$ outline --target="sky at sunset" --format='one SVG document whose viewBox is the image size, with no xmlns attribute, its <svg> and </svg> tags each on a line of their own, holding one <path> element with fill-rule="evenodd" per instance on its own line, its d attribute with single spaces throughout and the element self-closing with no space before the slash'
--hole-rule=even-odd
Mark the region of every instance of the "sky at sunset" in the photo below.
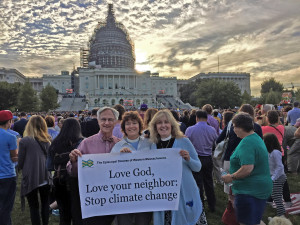
<svg viewBox="0 0 300 225">
<path fill-rule="evenodd" d="M 79 50 L 86 45 L 98 21 L 104 21 L 107 14 L 107 3 L 113 3 L 114 7 L 116 20 L 123 23 L 135 44 L 136 60 L 136 69 L 154 72 L 159 72 L 161 76 L 175 76 L 179 79 L 185 79 L 202 72 L 218 72 L 218 55 L 220 64 L 219 72 L 246 72 L 251 74 L 251 84 L 252 94 L 258 95 L 262 80 L 272 77 L 283 83 L 285 87 L 291 87 L 291 82 L 300 89 L 300 0 L 294 0 L 148 0 L 120 0 L 112 1 L 90 0 L 0 0 L 0 67 L 13 68 L 17 69 L 26 76 L 42 76 L 42 74 L 59 74 L 63 70 L 72 70 L 74 64 L 79 67 Z"/>
</svg>

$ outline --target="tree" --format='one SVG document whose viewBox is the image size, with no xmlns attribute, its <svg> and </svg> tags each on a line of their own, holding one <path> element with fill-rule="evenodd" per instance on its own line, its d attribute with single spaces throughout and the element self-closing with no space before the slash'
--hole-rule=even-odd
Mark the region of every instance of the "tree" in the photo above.
<svg viewBox="0 0 300 225">
<path fill-rule="evenodd" d="M 200 79 L 199 79 L 194 82 L 189 83 L 183 86 L 179 89 L 180 95 L 181 100 L 186 103 L 187 102 L 191 104 L 192 105 L 196 105 L 196 99 L 195 94 L 197 87 L 197 85 L 201 82 Z"/>
<path fill-rule="evenodd" d="M 300 89 L 299 87 L 295 93 L 295 97 L 297 101 L 300 101 Z"/>
<path fill-rule="evenodd" d="M 276 92 L 272 90 L 272 87 L 269 92 L 264 94 L 263 95 L 264 103 L 267 104 L 279 104 L 281 100 L 281 92 L 276 91 L 278 92 Z"/>
<path fill-rule="evenodd" d="M 200 82 L 197 87 L 197 90 L 195 94 L 197 99 L 197 103 L 196 105 L 200 107 L 204 105 L 205 104 L 210 104 L 215 108 L 222 107 L 220 108 L 225 108 L 237 106 L 240 106 L 242 102 L 241 93 L 241 92 L 238 86 L 233 82 L 225 82 L 213 79 L 205 79 Z"/>
<path fill-rule="evenodd" d="M 242 104 L 251 104 L 252 98 L 250 94 L 246 91 L 244 91 L 244 93 L 242 95 Z"/>
<path fill-rule="evenodd" d="M 48 84 L 41 92 L 40 96 L 41 104 L 41 109 L 42 111 L 46 111 L 58 108 L 59 106 L 58 102 L 57 104 L 58 95 L 55 88 L 51 86 Z"/>
<path fill-rule="evenodd" d="M 28 112 L 37 111 L 38 109 L 38 105 L 39 103 L 38 98 L 35 91 L 32 87 L 28 80 L 21 87 L 20 89 L 18 101 L 18 107 L 19 111 L 23 111 Z"/>
<path fill-rule="evenodd" d="M 261 85 L 261 93 L 262 95 L 268 93 L 271 89 L 275 92 L 282 92 L 284 87 L 282 83 L 276 81 L 275 78 L 271 78 L 267 80 L 266 81 L 265 79 Z"/>
<path fill-rule="evenodd" d="M 18 99 L 18 95 L 20 88 L 21 84 L 19 83 L 15 83 L 11 84 L 6 82 L 0 82 L 0 110 L 4 110 L 8 109 L 14 111 L 17 105 Z"/>
</svg>

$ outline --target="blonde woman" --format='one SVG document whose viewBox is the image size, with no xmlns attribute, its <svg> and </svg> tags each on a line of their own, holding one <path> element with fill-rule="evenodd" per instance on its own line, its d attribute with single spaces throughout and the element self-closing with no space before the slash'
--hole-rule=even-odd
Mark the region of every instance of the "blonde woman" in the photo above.
<svg viewBox="0 0 300 225">
<path fill-rule="evenodd" d="M 32 116 L 26 125 L 23 137 L 19 144 L 19 154 L 18 165 L 22 172 L 21 194 L 22 200 L 22 209 L 24 209 L 24 197 L 27 198 L 30 210 L 31 221 L 33 225 L 40 224 L 47 225 L 49 218 L 49 203 L 48 198 L 50 186 L 49 185 L 49 173 L 46 166 L 46 159 L 48 151 L 50 144 L 50 136 L 47 131 L 47 126 L 45 120 L 40 116 Z M 39 210 L 39 203 L 38 192 L 40 196 L 41 206 L 41 216 Z M 40 217 L 41 217 L 42 222 L 41 224 Z"/>
<path fill-rule="evenodd" d="M 178 211 L 166 211 L 154 212 L 154 225 L 173 225 L 194 224 L 198 223 L 202 210 L 202 205 L 198 188 L 193 176 L 192 172 L 199 172 L 201 168 L 201 164 L 199 160 L 195 149 L 189 139 L 184 137 L 183 133 L 181 132 L 178 124 L 169 110 L 163 110 L 156 113 L 149 125 L 150 132 L 151 134 L 150 139 L 153 143 L 151 147 L 152 149 L 171 148 L 181 148 L 180 154 L 183 158 L 182 163 L 183 164 L 182 171 L 182 179 L 180 193 L 180 199 Z M 191 200 L 193 204 L 188 204 Z"/>
</svg>

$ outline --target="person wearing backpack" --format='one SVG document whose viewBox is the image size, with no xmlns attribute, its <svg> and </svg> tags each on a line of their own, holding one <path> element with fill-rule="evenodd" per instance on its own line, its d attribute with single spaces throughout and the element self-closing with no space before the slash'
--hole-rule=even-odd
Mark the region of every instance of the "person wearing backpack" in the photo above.
<svg viewBox="0 0 300 225">
<path fill-rule="evenodd" d="M 66 165 L 69 160 L 69 155 L 71 151 L 79 145 L 83 138 L 81 132 L 81 128 L 79 122 L 74 118 L 67 118 L 64 122 L 60 132 L 56 138 L 53 141 L 49 149 L 48 169 L 54 171 L 53 183 L 54 185 L 54 195 L 58 205 L 60 214 L 60 225 L 71 225 L 71 220 L 75 224 L 80 224 L 81 218 L 80 220 L 78 210 L 72 210 L 72 205 L 79 205 L 77 204 L 72 204 L 78 199 L 73 197 L 77 195 L 72 195 L 72 186 L 76 186 L 71 183 L 71 179 L 66 169 Z"/>
</svg>

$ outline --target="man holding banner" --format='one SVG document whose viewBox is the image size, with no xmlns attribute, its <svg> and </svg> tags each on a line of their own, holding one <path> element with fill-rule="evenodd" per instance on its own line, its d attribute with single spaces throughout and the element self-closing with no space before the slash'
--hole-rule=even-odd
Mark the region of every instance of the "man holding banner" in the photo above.
<svg viewBox="0 0 300 225">
<path fill-rule="evenodd" d="M 120 139 L 112 136 L 113 129 L 118 117 L 119 112 L 112 108 L 108 107 L 104 107 L 99 109 L 97 113 L 97 117 L 100 128 L 100 132 L 88 138 L 84 139 L 78 147 L 78 149 L 74 149 L 70 154 L 70 162 L 67 166 L 68 172 L 73 176 L 77 176 L 78 168 L 77 160 L 79 155 L 80 156 L 87 154 L 94 154 L 109 153 L 116 143 L 120 141 Z M 114 219 L 115 215 L 111 215 L 107 216 L 97 216 L 88 218 L 84 220 L 84 224 L 94 225 L 106 225 L 111 224 Z M 89 161 L 87 161 L 85 165 L 89 165 Z"/>
</svg>

